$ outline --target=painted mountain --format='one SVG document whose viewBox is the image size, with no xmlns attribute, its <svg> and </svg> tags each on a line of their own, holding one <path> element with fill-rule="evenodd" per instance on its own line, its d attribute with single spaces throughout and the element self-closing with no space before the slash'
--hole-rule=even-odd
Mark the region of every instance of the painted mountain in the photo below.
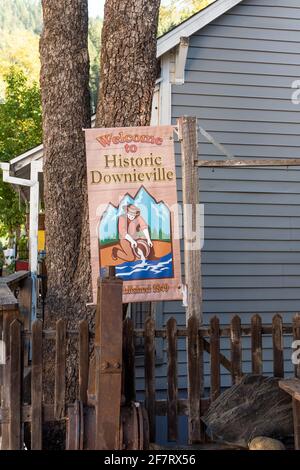
<svg viewBox="0 0 300 470">
<path fill-rule="evenodd" d="M 142 186 L 138 191 L 135 197 L 132 197 L 128 194 L 125 195 L 117 208 L 111 204 L 109 204 L 100 221 L 99 234 L 99 239 L 102 246 L 108 244 L 118 241 L 118 217 L 125 212 L 124 211 L 123 207 L 129 204 L 133 204 L 141 209 L 141 215 L 148 225 L 149 227 L 150 236 L 152 240 L 169 241 L 171 240 L 171 234 L 170 211 L 166 205 L 162 202 L 158 202 L 150 195 L 146 189 Z"/>
</svg>

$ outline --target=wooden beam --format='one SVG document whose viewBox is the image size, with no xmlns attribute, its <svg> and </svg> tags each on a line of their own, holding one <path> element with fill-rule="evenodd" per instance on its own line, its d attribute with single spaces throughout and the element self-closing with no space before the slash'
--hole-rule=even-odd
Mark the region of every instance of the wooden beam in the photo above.
<svg viewBox="0 0 300 470">
<path fill-rule="evenodd" d="M 196 317 L 201 325 L 202 319 L 202 294 L 201 271 L 201 251 L 195 242 L 194 235 L 197 231 L 197 207 L 199 203 L 199 184 L 197 167 L 193 164 L 197 159 L 198 152 L 197 135 L 197 121 L 196 117 L 181 117 L 178 121 L 178 135 L 181 143 L 182 165 L 182 180 L 183 202 L 184 226 L 184 252 L 185 274 L 185 281 L 188 291 L 188 305 L 186 313 L 186 321 L 192 317 Z"/>
<path fill-rule="evenodd" d="M 300 166 L 300 157 L 295 159 L 290 158 L 284 159 L 265 159 L 245 160 L 247 159 L 240 160 L 236 159 L 232 160 L 199 160 L 196 158 L 194 163 L 196 167 L 257 167 L 261 167 L 284 166 Z"/>
<path fill-rule="evenodd" d="M 122 303 L 122 292 L 123 284 L 121 280 L 111 277 L 99 279 L 98 288 L 98 295 L 96 315 L 95 347 L 96 369 L 95 383 L 96 387 L 96 403 L 95 412 L 96 416 L 95 429 L 95 450 L 120 450 L 120 437 L 119 433 L 120 419 L 121 394 L 122 376 L 122 318 L 123 314 Z"/>
</svg>

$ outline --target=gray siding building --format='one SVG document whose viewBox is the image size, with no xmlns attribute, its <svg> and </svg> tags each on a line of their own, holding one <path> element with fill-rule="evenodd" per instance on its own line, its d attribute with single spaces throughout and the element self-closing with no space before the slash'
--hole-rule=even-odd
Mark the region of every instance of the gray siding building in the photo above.
<svg viewBox="0 0 300 470">
<path fill-rule="evenodd" d="M 157 53 L 161 66 L 161 75 L 157 82 L 153 103 L 152 124 L 176 124 L 176 119 L 183 115 L 196 116 L 200 125 L 238 159 L 300 158 L 300 104 L 291 101 L 293 93 L 300 100 L 300 95 L 294 87 L 300 86 L 300 0 L 216 0 L 214 3 L 159 39 Z M 203 168 L 199 170 L 200 200 L 204 205 L 205 238 L 202 253 L 203 310 L 205 325 L 213 315 L 218 315 L 222 324 L 228 324 L 235 313 L 241 316 L 242 323 L 249 324 L 252 314 L 259 313 L 265 324 L 271 323 L 274 313 L 281 313 L 285 322 L 291 322 L 293 315 L 300 311 L 300 167 L 261 168 Z M 185 325 L 185 311 L 180 302 L 158 303 L 156 316 L 157 326 L 165 325 L 170 316 L 175 317 L 179 325 Z M 163 397 L 167 389 L 166 372 L 167 357 L 164 341 L 157 338 L 156 388 Z M 26 178 L 31 163 L 44 157 L 41 146 L 11 161 L 11 171 Z M 187 378 L 185 340 L 179 339 L 178 369 L 179 373 L 178 383 L 181 396 L 186 396 Z M 226 158 L 199 133 L 199 159 L 215 159 Z M 263 337 L 263 373 L 272 374 L 272 359 L 271 338 Z M 250 337 L 243 342 L 243 372 L 250 372 Z M 285 338 L 285 370 L 292 373 L 291 352 L 291 338 Z M 176 151 L 179 201 L 182 201 L 180 147 L 177 142 Z M 137 367 L 137 389 L 142 393 L 144 389 L 143 367 Z M 222 368 L 222 387 L 230 385 L 229 373 Z M 160 441 L 165 439 L 165 419 L 160 419 Z M 205 381 L 209 384 L 209 357 L 205 356 Z M 222 352 L 229 357 L 229 340 L 223 339 Z M 183 416 L 180 420 L 182 434 L 186 424 Z M 139 320 L 142 327 L 143 315 L 139 311 Z"/>
<path fill-rule="evenodd" d="M 300 3 L 296 0 L 243 0 L 207 24 L 204 16 L 210 17 L 219 4 L 230 3 L 217 1 L 194 18 L 194 24 L 180 25 L 177 36 L 185 37 L 190 28 L 195 31 L 184 44 L 187 50 L 180 55 L 179 44 L 164 53 L 161 58 L 163 80 L 157 90 L 160 113 L 157 118 L 159 122 L 176 124 L 176 119 L 183 115 L 197 116 L 199 124 L 237 158 L 283 158 L 300 157 L 300 105 L 292 103 L 293 82 L 300 77 Z M 204 205 L 205 217 L 205 239 L 202 257 L 204 322 L 208 323 L 212 315 L 218 315 L 222 324 L 228 324 L 235 313 L 240 315 L 243 323 L 248 324 L 253 313 L 260 313 L 264 324 L 270 323 L 273 315 L 280 312 L 285 322 L 290 322 L 294 314 L 300 311 L 300 173 L 297 167 L 225 169 L 202 168 L 199 172 L 201 201 Z M 163 324 L 173 315 L 181 326 L 185 324 L 185 312 L 180 303 L 166 302 L 159 309 Z M 199 159 L 221 159 L 225 157 L 199 134 Z M 185 343 L 183 339 L 179 344 L 179 387 L 184 390 L 187 385 Z M 264 373 L 272 373 L 271 338 L 264 338 Z M 243 372 L 250 372 L 250 338 L 244 341 Z M 166 386 L 166 369 L 164 365 L 157 365 L 157 387 L 163 390 Z M 286 338 L 285 369 L 292 371 L 290 338 Z M 178 194 L 181 201 L 180 160 L 180 145 L 176 146 L 178 169 Z M 159 39 L 158 50 L 162 49 L 176 30 Z M 228 386 L 231 382 L 228 372 L 223 369 L 222 386 Z M 229 354 L 229 341 L 223 340 L 224 355 Z M 210 379 L 206 367 L 206 383 Z M 142 369 L 139 373 L 142 388 Z"/>
</svg>

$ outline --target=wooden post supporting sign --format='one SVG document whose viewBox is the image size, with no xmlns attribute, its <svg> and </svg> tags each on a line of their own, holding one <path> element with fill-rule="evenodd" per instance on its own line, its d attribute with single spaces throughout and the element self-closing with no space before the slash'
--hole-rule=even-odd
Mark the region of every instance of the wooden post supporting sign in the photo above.
<svg viewBox="0 0 300 470">
<path fill-rule="evenodd" d="M 182 181 L 183 203 L 184 227 L 184 251 L 185 273 L 185 283 L 187 287 L 188 298 L 187 317 L 187 322 L 190 317 L 196 317 L 202 324 L 202 300 L 201 277 L 201 251 L 197 247 L 195 239 L 195 234 L 197 231 L 197 209 L 199 202 L 199 192 L 198 169 L 195 163 L 198 157 L 197 126 L 197 119 L 194 117 L 183 117 L 178 120 L 178 133 L 181 144 L 182 166 Z"/>
<path fill-rule="evenodd" d="M 197 119 L 194 117 L 181 117 L 178 122 L 178 135 L 181 143 L 182 169 L 183 210 L 184 220 L 184 252 L 185 274 L 185 284 L 187 288 L 187 299 L 186 320 L 188 329 L 187 348 L 188 376 L 189 432 L 189 442 L 190 444 L 202 441 L 204 436 L 203 429 L 200 419 L 201 413 L 201 397 L 203 390 L 203 340 L 199 335 L 199 327 L 202 322 L 202 299 L 201 276 L 201 253 L 199 243 L 196 238 L 200 236 L 197 218 L 197 211 L 199 203 L 199 191 L 198 170 L 195 164 L 198 157 L 197 124 Z"/>
<path fill-rule="evenodd" d="M 122 318 L 123 314 L 122 305 L 122 281 L 114 277 L 114 273 L 110 271 L 109 277 L 100 279 L 98 285 L 98 296 L 96 316 L 95 347 L 96 369 L 95 367 L 96 401 L 96 433 L 95 440 L 96 444 L 95 448 L 99 450 L 116 450 L 120 449 L 119 437 L 122 376 Z"/>
</svg>

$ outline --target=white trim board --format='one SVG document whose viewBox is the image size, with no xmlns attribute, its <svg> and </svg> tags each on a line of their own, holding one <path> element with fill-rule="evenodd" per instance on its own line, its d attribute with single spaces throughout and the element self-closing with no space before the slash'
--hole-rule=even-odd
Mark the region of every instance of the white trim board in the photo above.
<svg viewBox="0 0 300 470">
<path fill-rule="evenodd" d="M 225 13 L 232 8 L 244 0 L 216 0 L 215 2 L 191 17 L 191 18 L 185 21 L 158 39 L 157 44 L 157 57 L 160 57 L 180 43 L 180 37 L 189 37 L 208 24 Z"/>
</svg>

